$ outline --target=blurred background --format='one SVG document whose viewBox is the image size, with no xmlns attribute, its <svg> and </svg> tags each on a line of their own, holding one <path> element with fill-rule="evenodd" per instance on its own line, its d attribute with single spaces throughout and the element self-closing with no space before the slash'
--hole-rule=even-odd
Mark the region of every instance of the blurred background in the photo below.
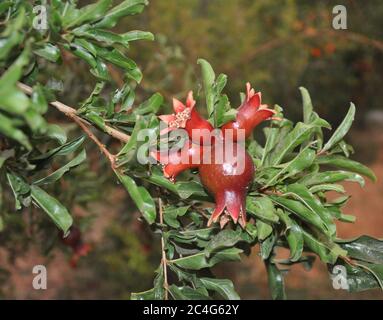
<svg viewBox="0 0 383 320">
<path fill-rule="evenodd" d="M 144 78 L 137 95 L 145 96 L 158 91 L 170 102 L 172 97 L 183 98 L 189 90 L 193 89 L 197 98 L 201 96 L 200 75 L 197 58 L 209 60 L 217 73 L 226 73 L 229 79 L 226 91 L 235 107 L 239 102 L 239 92 L 244 91 L 246 82 L 250 81 L 256 90 L 262 91 L 263 102 L 270 105 L 279 104 L 284 108 L 286 117 L 298 122 L 302 115 L 301 98 L 297 87 L 304 86 L 309 90 L 316 112 L 335 127 L 340 123 L 347 111 L 351 100 L 357 105 L 357 116 L 347 141 L 355 147 L 353 158 L 371 167 L 379 178 L 376 184 L 367 181 L 364 189 L 355 184 L 345 184 L 346 189 L 351 196 L 346 213 L 357 215 L 356 224 L 339 224 L 339 237 L 350 238 L 364 233 L 383 239 L 383 105 L 383 18 L 383 2 L 378 0 L 361 1 L 245 0 L 153 0 L 141 16 L 127 18 L 118 26 L 119 30 L 134 28 L 154 32 L 157 41 L 150 43 L 135 43 L 130 53 L 143 70 Z M 72 250 L 60 243 L 57 229 L 47 220 L 32 223 L 37 219 L 33 211 L 22 217 L 16 213 L 7 215 L 7 228 L 0 232 L 0 298 L 77 299 L 128 299 L 131 293 L 151 288 L 153 272 L 159 263 L 159 242 L 141 221 L 126 193 L 108 173 L 108 165 L 100 161 L 99 153 L 89 143 L 90 160 L 86 169 L 83 165 L 77 169 L 75 177 L 67 177 L 57 186 L 66 202 L 70 202 L 77 226 L 82 230 L 83 240 L 91 245 L 91 253 L 79 260 L 76 267 L 70 264 Z M 310 273 L 299 266 L 293 266 L 285 278 L 288 299 L 383 299 L 381 291 L 349 294 L 332 288 L 325 266 L 317 261 Z M 268 299 L 267 277 L 256 247 L 249 257 L 244 257 L 242 263 L 232 263 L 216 268 L 215 273 L 232 279 L 243 299 Z M 70 68 L 52 69 L 53 76 L 50 81 L 63 84 L 62 101 L 73 106 L 90 93 L 92 86 L 83 85 L 89 75 L 87 68 L 67 58 Z M 31 268 L 37 264 L 48 265 L 48 290 L 33 291 Z M 332 28 L 333 6 L 343 4 L 347 10 L 347 30 L 336 30 Z M 52 112 L 52 121 L 68 127 L 74 126 Z M 115 83 L 121 84 L 122 79 L 116 70 Z M 68 184 L 77 187 L 68 192 Z M 85 4 L 92 1 L 79 1 Z"/>
</svg>

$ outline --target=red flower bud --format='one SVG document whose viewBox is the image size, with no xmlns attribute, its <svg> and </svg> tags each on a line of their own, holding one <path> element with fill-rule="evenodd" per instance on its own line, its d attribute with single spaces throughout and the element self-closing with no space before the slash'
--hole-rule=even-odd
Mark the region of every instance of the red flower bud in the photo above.
<svg viewBox="0 0 383 320">
<path fill-rule="evenodd" d="M 194 108 L 196 103 L 193 97 L 193 92 L 189 91 L 187 99 L 185 105 L 177 99 L 173 99 L 173 106 L 175 113 L 170 115 L 162 115 L 158 117 L 169 125 L 167 129 L 161 131 L 161 134 L 165 134 L 169 131 L 179 128 L 182 128 L 186 130 L 190 138 L 196 143 L 202 144 L 203 140 L 203 134 L 204 134 L 213 130 L 213 126 L 206 120 L 200 116 L 196 109 Z M 193 130 L 194 132 L 194 138 L 193 135 Z"/>
<path fill-rule="evenodd" d="M 251 87 L 250 83 L 247 83 L 246 86 L 247 90 L 246 99 L 239 108 L 236 116 L 236 120 L 230 122 L 226 124 L 221 128 L 224 134 L 226 130 L 233 130 L 234 141 L 238 141 L 238 129 L 243 129 L 245 132 L 245 138 L 248 138 L 251 134 L 254 128 L 260 123 L 267 119 L 271 118 L 275 114 L 275 110 L 268 109 L 267 105 L 261 105 L 261 92 L 256 93 Z"/>
</svg>

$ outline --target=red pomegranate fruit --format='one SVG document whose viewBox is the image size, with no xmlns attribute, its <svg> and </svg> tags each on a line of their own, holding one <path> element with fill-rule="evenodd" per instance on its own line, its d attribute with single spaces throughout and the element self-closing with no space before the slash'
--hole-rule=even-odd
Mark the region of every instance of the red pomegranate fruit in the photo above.
<svg viewBox="0 0 383 320">
<path fill-rule="evenodd" d="M 272 117 L 276 112 L 261 104 L 261 92 L 256 93 L 248 82 L 246 86 L 247 91 L 246 98 L 238 110 L 235 120 L 223 125 L 218 135 L 214 135 L 207 144 L 204 138 L 206 132 L 211 133 L 214 129 L 208 121 L 200 116 L 196 110 L 192 92 L 190 91 L 185 105 L 174 98 L 173 103 L 175 114 L 158 117 L 167 123 L 169 127 L 161 132 L 161 134 L 179 128 L 184 128 L 187 132 L 190 140 L 185 145 L 183 149 L 165 156 L 158 152 L 151 153 L 153 157 L 163 165 L 164 176 L 174 181 L 177 175 L 186 169 L 198 168 L 201 181 L 208 192 L 214 196 L 216 204 L 215 208 L 208 222 L 209 227 L 212 223 L 220 222 L 221 228 L 231 219 L 245 228 L 246 222 L 246 211 L 245 202 L 248 189 L 254 178 L 255 169 L 252 159 L 245 149 L 239 142 L 242 140 L 239 129 L 244 131 L 244 138 L 249 137 L 253 129 L 261 122 Z M 195 161 L 195 156 L 200 156 L 200 161 Z M 185 155 L 182 160 L 188 160 L 180 162 L 181 154 Z"/>
<path fill-rule="evenodd" d="M 225 155 L 226 143 L 222 144 L 215 144 L 211 150 L 211 159 L 210 164 L 205 161 L 199 166 L 199 173 L 201 181 L 205 188 L 214 196 L 216 205 L 214 210 L 208 222 L 208 226 L 215 222 L 220 221 L 221 229 L 231 218 L 235 223 L 239 222 L 242 227 L 245 227 L 246 221 L 246 208 L 245 203 L 247 191 L 249 186 L 253 180 L 255 169 L 253 162 L 250 156 L 244 148 L 235 143 L 233 145 L 233 150 L 232 154 L 222 158 L 217 162 L 217 149 L 221 149 L 218 154 Z"/>
</svg>

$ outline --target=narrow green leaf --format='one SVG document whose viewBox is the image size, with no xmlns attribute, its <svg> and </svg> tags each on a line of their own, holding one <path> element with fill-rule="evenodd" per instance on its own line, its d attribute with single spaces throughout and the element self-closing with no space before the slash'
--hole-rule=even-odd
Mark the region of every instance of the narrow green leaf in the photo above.
<svg viewBox="0 0 383 320">
<path fill-rule="evenodd" d="M 9 138 L 14 140 L 21 144 L 22 145 L 28 150 L 32 150 L 32 146 L 29 141 L 28 137 L 20 130 L 14 127 L 12 121 L 8 118 L 0 114 L 0 133 L 1 133 Z"/>
<path fill-rule="evenodd" d="M 271 261 L 267 261 L 265 262 L 268 275 L 268 281 L 269 287 L 271 294 L 273 300 L 282 300 L 286 299 L 283 276 L 281 272 L 274 263 L 270 262 Z"/>
<path fill-rule="evenodd" d="M 78 10 L 78 13 L 75 19 L 65 19 L 63 22 L 64 27 L 68 28 L 68 29 L 74 26 L 80 25 L 85 23 L 86 22 L 90 21 L 94 21 L 102 17 L 105 13 L 109 7 L 112 1 L 113 0 L 100 0 L 95 3 L 91 4 L 90 4 Z"/>
<path fill-rule="evenodd" d="M 177 300 L 209 300 L 209 297 L 204 294 L 201 291 L 201 289 L 192 289 L 191 287 L 185 286 L 179 287 L 173 284 L 174 285 L 169 286 L 169 291 L 174 299 Z"/>
<path fill-rule="evenodd" d="M 314 194 L 315 193 L 320 192 L 333 191 L 341 193 L 345 193 L 346 192 L 343 186 L 342 185 L 334 184 L 318 184 L 320 185 L 311 186 L 313 187 L 309 188 L 309 191 Z"/>
<path fill-rule="evenodd" d="M 271 200 L 267 197 L 252 197 L 248 196 L 246 199 L 246 209 L 250 214 L 255 216 L 256 218 L 260 218 L 263 220 L 268 221 L 273 223 L 278 222 L 279 219 L 277 214 L 276 213 L 275 208 Z"/>
<path fill-rule="evenodd" d="M 230 248 L 219 251 L 214 254 L 208 259 L 204 252 L 189 256 L 180 258 L 174 260 L 168 261 L 182 268 L 192 270 L 199 270 L 205 268 L 209 268 L 220 262 L 225 261 L 239 261 L 240 257 L 239 255 L 243 251 L 240 249 L 234 248 Z"/>
<path fill-rule="evenodd" d="M 67 209 L 56 199 L 51 196 L 38 186 L 32 185 L 31 188 L 31 196 L 34 201 L 40 208 L 44 210 L 57 226 L 66 234 L 73 222 L 73 220 Z"/>
<path fill-rule="evenodd" d="M 33 53 L 49 61 L 54 62 L 58 62 L 61 56 L 59 48 L 57 46 L 50 43 L 44 43 L 42 47 L 37 49 L 33 50 Z"/>
<path fill-rule="evenodd" d="M 62 127 L 58 125 L 54 124 L 49 124 L 45 133 L 46 136 L 52 139 L 57 141 L 58 143 L 62 145 L 66 143 L 67 139 L 67 137 L 66 133 Z"/>
<path fill-rule="evenodd" d="M 205 253 L 207 257 L 210 257 L 212 253 L 223 248 L 233 247 L 235 244 L 242 240 L 241 235 L 239 232 L 232 230 L 225 229 L 227 230 L 223 230 L 211 238 L 211 239 L 205 249 Z"/>
<path fill-rule="evenodd" d="M 216 292 L 221 295 L 224 299 L 231 300 L 240 300 L 239 296 L 235 290 L 232 281 L 225 279 L 204 278 L 200 278 L 200 279 L 203 284 L 208 290 L 212 290 Z"/>
<path fill-rule="evenodd" d="M 10 186 L 12 190 L 15 200 L 15 208 L 16 210 L 20 210 L 22 208 L 20 200 L 24 196 L 30 192 L 30 186 L 20 177 L 12 172 L 7 172 L 7 179 Z"/>
<path fill-rule="evenodd" d="M 338 167 L 338 168 L 353 172 L 358 173 L 365 176 L 369 178 L 373 181 L 376 182 L 376 177 L 373 171 L 367 167 L 360 163 L 339 155 L 330 155 L 326 156 L 321 156 L 317 157 L 316 162 L 317 163 L 323 165 L 328 165 Z"/>
<path fill-rule="evenodd" d="M 203 85 L 205 93 L 206 99 L 206 104 L 209 118 L 211 116 L 214 110 L 214 100 L 213 87 L 215 79 L 215 74 L 213 69 L 210 64 L 206 60 L 202 59 L 198 59 L 197 63 L 201 65 L 202 74 L 203 80 Z"/>
<path fill-rule="evenodd" d="M 367 235 L 363 235 L 355 239 L 338 241 L 338 243 L 342 248 L 348 252 L 348 256 L 354 259 L 362 260 L 363 261 L 376 264 L 383 264 L 383 240 L 376 239 Z"/>
<path fill-rule="evenodd" d="M 321 151 L 325 152 L 329 150 L 342 140 L 349 130 L 354 120 L 355 114 L 355 106 L 352 102 L 346 116 L 340 125 L 336 130 L 332 136 L 325 145 Z"/>
<path fill-rule="evenodd" d="M 299 87 L 299 89 L 301 93 L 303 105 L 303 119 L 304 123 L 308 124 L 310 121 L 311 116 L 313 111 L 313 108 L 311 100 L 309 93 L 307 89 L 303 87 Z"/>
<path fill-rule="evenodd" d="M 155 223 L 156 217 L 156 207 L 153 199 L 147 190 L 143 186 L 138 187 L 135 182 L 131 177 L 124 175 L 118 174 L 120 173 L 115 172 L 117 176 L 125 188 L 128 192 L 145 219 L 149 224 Z"/>
<path fill-rule="evenodd" d="M 302 150 L 294 159 L 284 165 L 284 167 L 280 170 L 273 176 L 266 183 L 265 187 L 271 186 L 295 175 L 302 172 L 307 168 L 311 166 L 315 159 L 316 155 L 315 151 L 308 146 Z"/>
<path fill-rule="evenodd" d="M 357 182 L 363 187 L 365 183 L 363 177 L 358 174 L 350 172 L 344 171 L 327 171 L 325 172 L 315 173 L 307 175 L 298 181 L 300 183 L 306 186 L 310 187 L 315 185 L 324 184 L 334 183 L 342 181 L 348 181 Z"/>
<path fill-rule="evenodd" d="M 180 224 L 177 218 L 185 215 L 188 210 L 190 206 L 186 206 L 178 207 L 169 206 L 164 208 L 163 213 L 165 223 L 170 226 L 174 228 L 179 228 Z"/>
<path fill-rule="evenodd" d="M 289 216 L 284 210 L 278 209 L 277 212 L 286 226 L 285 233 L 287 241 L 289 245 L 290 251 L 290 257 L 289 259 L 293 262 L 298 261 L 301 257 L 303 251 L 304 243 L 301 227 L 292 219 Z"/>
<path fill-rule="evenodd" d="M 120 4 L 116 6 L 106 13 L 102 20 L 96 23 L 94 27 L 101 28 L 110 28 L 114 27 L 121 18 L 130 15 L 141 13 L 146 5 L 148 4 L 148 0 L 123 0 Z"/>
<path fill-rule="evenodd" d="M 86 155 L 85 148 L 83 151 L 72 160 L 62 167 L 49 175 L 45 177 L 34 182 L 32 183 L 35 185 L 41 186 L 42 185 L 49 184 L 55 182 L 60 179 L 63 175 L 71 169 L 81 164 L 86 159 Z"/>
</svg>

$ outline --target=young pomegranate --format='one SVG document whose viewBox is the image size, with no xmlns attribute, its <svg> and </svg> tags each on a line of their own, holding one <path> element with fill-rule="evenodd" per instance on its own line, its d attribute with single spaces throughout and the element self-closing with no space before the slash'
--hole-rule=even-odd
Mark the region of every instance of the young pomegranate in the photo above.
<svg viewBox="0 0 383 320">
<path fill-rule="evenodd" d="M 73 250 L 73 253 L 70 262 L 71 267 L 74 268 L 78 265 L 77 264 L 78 260 L 83 256 L 87 256 L 91 249 L 91 248 L 89 244 L 83 242 L 82 238 L 82 234 L 79 228 L 75 226 L 72 226 L 69 231 L 69 233 L 65 238 L 61 232 L 60 236 L 61 242 L 65 245 L 69 247 Z"/>
<path fill-rule="evenodd" d="M 236 143 L 232 144 L 233 148 L 233 152 L 228 153 L 228 157 L 222 157 L 218 160 L 216 155 L 225 155 L 226 144 L 224 140 L 222 144 L 217 143 L 212 147 L 210 156 L 211 162 L 204 159 L 203 163 L 199 166 L 199 173 L 201 181 L 205 188 L 214 196 L 216 205 L 214 210 L 209 220 L 208 227 L 214 222 L 220 221 L 221 229 L 231 218 L 235 223 L 239 222 L 242 227 L 245 227 L 246 221 L 246 211 L 245 202 L 248 187 L 253 180 L 255 170 L 253 162 L 250 156 L 245 149 Z"/>
<path fill-rule="evenodd" d="M 247 92 L 245 100 L 238 110 L 235 120 L 222 126 L 220 134 L 214 137 L 207 143 L 203 137 L 206 132 L 212 132 L 214 129 L 208 121 L 202 118 L 194 108 L 195 104 L 192 93 L 190 92 L 185 105 L 174 99 L 173 104 L 176 114 L 160 116 L 160 119 L 168 123 L 169 127 L 161 134 L 177 128 L 184 128 L 187 132 L 190 139 L 185 145 L 182 150 L 165 155 L 158 152 L 151 153 L 153 157 L 163 165 L 164 176 L 174 181 L 177 175 L 186 169 L 198 168 L 202 184 L 215 199 L 216 206 L 208 222 L 209 227 L 212 223 L 219 222 L 222 229 L 230 219 L 244 227 L 246 223 L 246 211 L 245 202 L 248 189 L 253 180 L 255 169 L 252 159 L 243 146 L 239 143 L 243 136 L 247 138 L 259 123 L 273 116 L 276 111 L 268 109 L 266 105 L 261 105 L 261 94 L 254 91 L 247 82 Z"/>
</svg>

